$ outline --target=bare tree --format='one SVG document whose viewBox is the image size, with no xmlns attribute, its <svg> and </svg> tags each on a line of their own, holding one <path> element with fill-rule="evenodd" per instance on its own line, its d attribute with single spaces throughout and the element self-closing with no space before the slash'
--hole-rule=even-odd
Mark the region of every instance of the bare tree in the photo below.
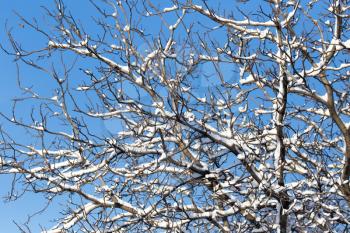
<svg viewBox="0 0 350 233">
<path fill-rule="evenodd" d="M 3 125 L 0 164 L 0 173 L 15 175 L 15 183 L 26 192 L 41 192 L 51 201 L 61 194 L 67 199 L 62 218 L 46 232 L 171 232 L 348 232 L 350 217 L 350 136 L 349 67 L 348 52 L 350 48 L 349 20 L 350 5 L 348 0 L 310 1 L 279 0 L 251 1 L 182 1 L 178 0 L 156 1 L 150 0 L 90 1 L 97 11 L 92 17 L 95 25 L 84 22 L 70 14 L 63 1 L 57 0 L 54 9 L 45 9 L 51 23 L 50 28 L 38 22 L 21 18 L 24 24 L 43 36 L 44 47 L 36 50 L 25 48 L 9 33 L 12 48 L 2 48 L 6 53 L 14 55 L 19 64 L 31 66 L 51 78 L 55 91 L 50 95 L 18 82 L 25 94 L 14 101 L 12 115 L 2 114 L 3 119 L 24 130 L 28 138 L 20 141 Z M 32 106 L 32 113 L 25 115 L 17 106 Z M 112 128 L 107 132 L 99 129 L 103 122 Z"/>
</svg>

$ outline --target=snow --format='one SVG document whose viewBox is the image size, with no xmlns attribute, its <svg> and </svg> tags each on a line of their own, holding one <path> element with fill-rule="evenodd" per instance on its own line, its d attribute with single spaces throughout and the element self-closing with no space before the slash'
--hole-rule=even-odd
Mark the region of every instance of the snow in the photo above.
<svg viewBox="0 0 350 233">
<path fill-rule="evenodd" d="M 255 108 L 254 113 L 256 116 L 263 114 L 270 114 L 274 112 L 269 110 L 263 109 L 256 109 Z"/>
<path fill-rule="evenodd" d="M 242 113 L 246 112 L 248 109 L 248 104 L 243 105 L 245 106 L 240 106 L 239 108 L 239 112 Z"/>
<path fill-rule="evenodd" d="M 50 40 L 48 43 L 49 48 L 50 47 L 53 47 L 57 44 L 55 42 Z"/>
<path fill-rule="evenodd" d="M 188 111 L 184 113 L 184 117 L 190 122 L 194 121 L 195 120 L 195 116 L 192 112 L 188 112 Z"/>
<path fill-rule="evenodd" d="M 95 54 L 95 53 L 90 52 L 88 49 L 84 48 L 79 48 L 75 47 L 70 44 L 65 44 L 63 43 L 61 44 L 56 43 L 51 47 L 65 49 L 73 51 L 76 53 L 94 58 L 97 58 L 102 62 L 112 67 L 119 72 L 125 74 L 129 74 L 130 71 L 128 66 L 119 64 L 112 60 L 106 57 L 101 54 L 99 54 L 98 58 Z M 93 45 L 89 48 L 96 49 L 97 49 L 97 45 Z"/>
<path fill-rule="evenodd" d="M 242 153 L 241 153 L 237 155 L 237 157 L 239 160 L 243 160 L 247 157 Z"/>
<path fill-rule="evenodd" d="M 203 98 L 197 98 L 197 100 L 203 103 L 206 103 L 206 97 L 201 97 Z"/>
<path fill-rule="evenodd" d="M 191 90 L 191 87 L 181 87 L 182 92 L 187 92 Z"/>
<path fill-rule="evenodd" d="M 125 25 L 123 29 L 124 32 L 129 32 L 130 30 L 130 25 Z"/>
<path fill-rule="evenodd" d="M 80 43 L 81 46 L 86 46 L 88 43 L 88 38 L 87 37 L 82 41 Z"/>
<path fill-rule="evenodd" d="M 320 115 L 326 116 L 330 116 L 330 113 L 328 109 L 324 108 L 310 108 L 306 109 L 306 111 L 314 113 Z"/>
<path fill-rule="evenodd" d="M 75 89 L 78 91 L 85 91 L 90 89 L 90 87 L 88 86 L 80 86 Z"/>
<path fill-rule="evenodd" d="M 92 73 L 92 71 L 87 69 L 83 71 L 88 75 L 91 75 Z"/>
<path fill-rule="evenodd" d="M 163 9 L 163 11 L 164 13 L 176 10 L 178 9 L 178 6 L 174 5 L 172 7 L 168 7 Z"/>
<path fill-rule="evenodd" d="M 217 103 L 217 108 L 220 110 L 226 109 L 228 107 L 223 99 L 218 99 L 216 105 Z"/>
<path fill-rule="evenodd" d="M 142 67 L 141 65 L 141 69 L 144 73 L 145 72 L 151 61 L 156 57 L 159 52 L 158 50 L 155 50 L 153 51 L 146 56 L 144 60 Z"/>
<path fill-rule="evenodd" d="M 142 77 L 138 77 L 135 79 L 135 83 L 139 85 L 142 85 L 143 83 L 143 78 Z"/>
<path fill-rule="evenodd" d="M 328 95 L 326 92 L 324 95 L 320 96 L 319 97 L 325 102 L 329 101 L 328 100 Z"/>
<path fill-rule="evenodd" d="M 289 0 L 286 4 L 286 6 L 294 6 L 296 3 L 296 1 L 294 0 Z"/>
<path fill-rule="evenodd" d="M 163 109 L 164 105 L 165 104 L 161 101 L 157 101 L 159 102 L 153 102 L 152 106 L 158 108 L 159 109 Z"/>
<path fill-rule="evenodd" d="M 51 100 L 56 101 L 58 100 L 58 96 L 55 96 L 51 97 Z"/>
<path fill-rule="evenodd" d="M 267 28 L 261 31 L 258 31 L 260 39 L 261 38 L 262 39 L 266 38 L 266 37 L 269 33 L 269 29 Z"/>
<path fill-rule="evenodd" d="M 111 44 L 110 47 L 115 50 L 121 50 L 122 48 L 122 46 L 118 46 L 114 44 Z"/>
<path fill-rule="evenodd" d="M 255 82 L 254 76 L 253 75 L 249 75 L 245 78 L 243 78 L 240 80 L 240 84 L 244 85 L 245 84 L 251 84 Z"/>
<path fill-rule="evenodd" d="M 40 131 L 44 131 L 44 127 L 41 125 L 35 126 L 35 125 L 31 127 L 34 129 Z"/>
<path fill-rule="evenodd" d="M 350 39 L 347 40 L 341 43 L 347 48 L 350 49 Z"/>
<path fill-rule="evenodd" d="M 347 129 L 349 130 L 350 128 L 350 122 L 346 122 L 344 123 Z"/>
</svg>

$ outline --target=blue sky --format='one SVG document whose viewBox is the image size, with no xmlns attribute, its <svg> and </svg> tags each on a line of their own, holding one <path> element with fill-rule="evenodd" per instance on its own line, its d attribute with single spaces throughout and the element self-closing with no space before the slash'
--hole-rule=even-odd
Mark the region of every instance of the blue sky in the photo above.
<svg viewBox="0 0 350 233">
<path fill-rule="evenodd" d="M 0 204 L 0 220 L 1 232 L 5 232 L 10 233 L 19 231 L 13 221 L 17 221 L 19 224 L 25 222 L 28 213 L 33 213 L 39 209 L 42 202 L 42 199 L 35 195 L 27 195 L 15 202 L 5 202 L 3 196 L 7 194 L 10 190 L 11 181 L 9 176 L 0 176 L 1 189 L 0 190 L 1 199 Z M 0 3 L 1 14 L 0 15 L 0 34 L 1 44 L 7 45 L 5 23 L 10 27 L 18 30 L 20 28 L 18 20 L 14 15 L 14 10 L 22 12 L 26 15 L 37 13 L 39 3 L 45 1 L 19 1 L 21 0 L 6 1 L 2 0 Z M 9 112 L 8 111 L 11 105 L 9 100 L 19 93 L 16 87 L 16 66 L 12 58 L 7 56 L 2 52 L 0 54 L 1 80 L 2 85 L 0 85 L 0 107 L 1 111 Z M 37 224 L 48 220 L 43 216 L 34 219 Z M 33 228 L 34 232 L 39 230 L 37 227 Z M 5 124 L 4 123 L 1 119 L 1 124 Z"/>
<path fill-rule="evenodd" d="M 26 27 L 22 28 L 20 21 L 13 11 L 15 11 L 27 18 L 37 17 L 42 20 L 43 10 L 40 6 L 45 5 L 50 5 L 54 1 L 34 0 L 6 0 L 0 0 L 0 7 L 1 11 L 0 16 L 0 43 L 6 47 L 8 44 L 5 25 L 6 24 L 7 28 L 11 28 L 14 34 L 26 45 L 37 46 L 38 42 L 45 43 L 34 33 L 28 31 Z M 26 222 L 29 215 L 33 214 L 45 207 L 45 199 L 41 196 L 37 194 L 26 194 L 18 200 L 14 202 L 6 202 L 4 197 L 10 190 L 12 180 L 10 176 L 2 176 L 1 174 L 0 179 L 1 186 L 0 193 L 0 232 L 13 233 L 20 232 L 13 221 L 15 221 L 20 225 Z M 17 87 L 16 74 L 16 65 L 12 57 L 7 56 L 1 50 L 0 55 L 1 80 L 0 91 L 0 111 L 9 113 L 11 106 L 11 99 L 21 94 Z M 33 217 L 30 225 L 32 232 L 40 232 L 40 225 L 48 227 L 55 225 L 50 221 L 59 216 L 59 204 L 57 201 L 47 209 L 44 214 L 40 214 Z M 21 66 L 21 74 L 33 76 L 40 75 L 32 70 Z M 47 83 L 38 77 L 37 88 L 44 87 Z M 73 5 L 77 6 L 83 1 L 75 0 Z M 1 125 L 7 124 L 2 120 L 0 120 Z M 29 73 L 25 71 L 30 71 Z"/>
</svg>

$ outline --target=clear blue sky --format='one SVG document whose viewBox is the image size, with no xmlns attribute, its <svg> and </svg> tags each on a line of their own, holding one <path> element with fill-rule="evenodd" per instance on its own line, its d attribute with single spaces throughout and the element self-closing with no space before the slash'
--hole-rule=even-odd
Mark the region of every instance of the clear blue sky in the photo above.
<svg viewBox="0 0 350 233">
<path fill-rule="evenodd" d="M 40 39 L 33 32 L 29 33 L 27 28 L 21 28 L 20 21 L 13 11 L 15 11 L 27 18 L 31 18 L 35 17 L 42 20 L 43 10 L 39 6 L 46 5 L 52 5 L 53 1 L 35 0 L 0 0 L 0 44 L 8 46 L 5 23 L 23 43 L 35 46 Z M 20 232 L 13 221 L 15 221 L 20 225 L 26 222 L 29 215 L 34 214 L 45 206 L 45 199 L 37 194 L 27 194 L 15 202 L 5 202 L 4 196 L 10 191 L 10 186 L 12 181 L 9 176 L 4 176 L 0 175 L 0 182 L 1 186 L 0 191 L 0 233 L 11 233 Z M 16 80 L 16 65 L 13 60 L 13 57 L 6 56 L 1 50 L 0 55 L 0 68 L 1 72 L 0 76 L 1 80 L 0 91 L 0 111 L 5 112 L 9 112 L 11 105 L 11 99 L 21 94 L 17 87 Z M 32 232 L 40 232 L 40 225 L 47 227 L 53 226 L 52 220 L 59 215 L 60 206 L 55 203 L 43 213 L 32 218 L 30 225 Z M 76 0 L 72 4 L 77 6 L 84 1 Z M 23 67 L 22 73 L 28 74 L 26 68 Z M 2 120 L 0 120 L 1 125 L 7 124 Z M 45 83 L 38 82 L 39 87 Z M 82 11 L 82 14 L 88 14 L 88 12 Z M 35 75 L 31 69 L 30 75 Z M 41 43 L 45 43 L 43 40 Z"/>
<path fill-rule="evenodd" d="M 9 176 L 0 176 L 1 189 L 0 190 L 1 199 L 0 204 L 0 225 L 1 227 L 0 232 L 9 233 L 20 232 L 13 222 L 14 220 L 20 224 L 25 222 L 29 213 L 33 213 L 39 209 L 43 200 L 39 197 L 35 195 L 26 195 L 17 202 L 4 202 L 3 196 L 9 192 L 11 181 Z M 31 0 L 27 1 L 15 0 L 10 1 L 2 0 L 0 2 L 0 38 L 1 44 L 7 45 L 6 37 L 5 23 L 7 23 L 8 27 L 13 27 L 18 30 L 20 28 L 17 19 L 14 15 L 13 9 L 26 15 L 33 15 L 38 14 L 38 4 L 45 1 L 35 1 Z M 0 90 L 0 111 L 8 111 L 10 107 L 10 99 L 14 97 L 14 95 L 19 94 L 16 87 L 16 67 L 12 58 L 7 56 L 1 52 L 0 55 L 1 81 Z M 48 221 L 47 216 L 41 216 L 34 219 L 35 226 L 39 224 L 37 223 Z M 34 227 L 32 232 L 38 232 L 40 228 Z M 34 40 L 34 38 L 29 38 L 30 40 Z M 4 124 L 1 119 L 1 124 Z"/>
</svg>

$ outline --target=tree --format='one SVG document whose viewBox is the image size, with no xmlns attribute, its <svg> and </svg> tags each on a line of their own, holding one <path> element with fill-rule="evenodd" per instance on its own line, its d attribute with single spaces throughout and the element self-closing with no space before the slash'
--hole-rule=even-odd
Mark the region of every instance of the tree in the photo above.
<svg viewBox="0 0 350 233">
<path fill-rule="evenodd" d="M 43 36 L 44 47 L 40 49 L 27 49 L 9 32 L 12 48 L 2 48 L 7 53 L 13 55 L 20 66 L 29 65 L 51 78 L 55 88 L 49 96 L 46 90 L 36 90 L 35 85 L 28 87 L 19 82 L 24 95 L 14 101 L 12 115 L 2 113 L 3 119 L 25 131 L 28 138 L 20 140 L 8 130 L 8 122 L 2 128 L 0 173 L 16 175 L 15 181 L 27 192 L 42 192 L 50 201 L 61 195 L 67 200 L 62 217 L 48 232 L 169 232 L 347 232 L 350 218 L 350 139 L 349 70 L 348 52 L 350 48 L 349 20 L 350 6 L 348 0 L 310 1 L 208 1 L 182 0 L 154 1 L 150 0 L 90 1 L 96 11 L 91 24 L 71 15 L 62 0 L 56 0 L 54 9 L 45 9 L 51 21 L 49 26 L 20 17 L 24 24 Z M 32 110 L 28 116 L 16 108 L 23 105 L 31 106 Z M 101 122 L 110 127 L 108 133 L 99 129 Z"/>
</svg>

